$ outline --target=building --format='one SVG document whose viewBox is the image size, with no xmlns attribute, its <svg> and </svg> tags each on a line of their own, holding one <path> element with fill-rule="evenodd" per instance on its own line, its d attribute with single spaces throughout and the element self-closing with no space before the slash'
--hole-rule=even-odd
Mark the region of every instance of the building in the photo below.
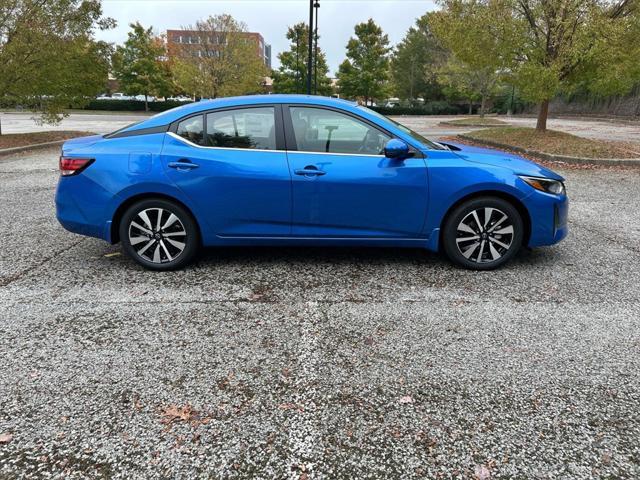
<svg viewBox="0 0 640 480">
<path fill-rule="evenodd" d="M 166 35 L 168 51 L 169 56 L 175 55 L 178 49 L 187 47 L 194 55 L 201 56 L 208 54 L 202 49 L 197 46 L 202 45 L 201 40 L 204 33 L 192 30 L 167 30 Z M 264 39 L 260 33 L 254 32 L 242 32 L 240 33 L 255 42 L 257 55 L 262 59 L 267 68 L 271 69 L 271 46 L 265 43 Z M 217 53 L 215 49 L 215 45 L 221 45 L 224 41 L 224 35 L 212 32 L 209 44 L 210 49 L 212 44 L 214 47 L 209 55 Z"/>
</svg>

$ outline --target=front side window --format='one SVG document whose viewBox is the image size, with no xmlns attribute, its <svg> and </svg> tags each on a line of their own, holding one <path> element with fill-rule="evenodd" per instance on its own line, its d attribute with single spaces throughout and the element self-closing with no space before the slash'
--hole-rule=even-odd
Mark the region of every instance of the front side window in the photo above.
<svg viewBox="0 0 640 480">
<path fill-rule="evenodd" d="M 253 107 L 247 108 L 214 112 L 207 114 L 207 138 L 209 146 L 217 147 L 276 150 L 275 128 L 275 112 L 274 107 Z"/>
<path fill-rule="evenodd" d="M 184 120 L 179 123 L 176 130 L 176 134 L 193 143 L 199 145 L 204 145 L 204 133 L 203 118 L 202 114 L 197 116 L 191 117 Z"/>
<path fill-rule="evenodd" d="M 391 137 L 379 130 L 349 115 L 326 109 L 309 107 L 289 107 L 298 151 L 378 155 L 383 153 L 385 144 Z"/>
</svg>

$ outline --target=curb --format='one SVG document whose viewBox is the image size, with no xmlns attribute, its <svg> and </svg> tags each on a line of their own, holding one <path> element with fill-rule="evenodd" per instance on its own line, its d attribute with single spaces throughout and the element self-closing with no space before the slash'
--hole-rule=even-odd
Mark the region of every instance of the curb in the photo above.
<svg viewBox="0 0 640 480">
<path fill-rule="evenodd" d="M 482 140 L 463 134 L 457 136 L 462 139 L 493 147 L 530 155 L 551 162 L 562 162 L 572 164 L 586 164 L 597 165 L 620 166 L 628 165 L 629 166 L 640 166 L 640 158 L 622 159 L 595 158 L 575 157 L 550 154 L 527 149 L 497 142 L 486 140 Z"/>
<path fill-rule="evenodd" d="M 0 156 L 4 156 L 25 151 L 42 149 L 54 146 L 61 145 L 68 140 L 60 140 L 58 141 L 48 142 L 17 147 L 8 148 L 0 149 Z"/>
<path fill-rule="evenodd" d="M 504 124 L 484 125 L 469 123 L 461 124 L 461 123 L 439 122 L 439 126 L 457 127 L 461 127 L 466 128 L 470 127 L 475 128 L 494 128 L 509 127 L 513 127 L 513 125 L 508 123 Z"/>
</svg>

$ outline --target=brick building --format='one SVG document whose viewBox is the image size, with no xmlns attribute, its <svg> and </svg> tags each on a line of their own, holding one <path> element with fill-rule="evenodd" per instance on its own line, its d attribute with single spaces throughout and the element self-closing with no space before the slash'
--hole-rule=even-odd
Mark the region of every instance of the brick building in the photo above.
<svg viewBox="0 0 640 480">
<path fill-rule="evenodd" d="M 192 51 L 195 56 L 202 56 L 206 54 L 205 50 L 197 47 L 201 44 L 202 32 L 190 30 L 167 30 L 167 44 L 169 57 L 174 54 L 178 48 L 187 48 Z M 267 68 L 271 69 L 271 46 L 265 43 L 264 39 L 260 33 L 254 32 L 242 32 L 243 35 L 255 42 L 256 46 L 256 53 L 263 61 Z M 214 46 L 213 52 L 215 55 L 215 45 L 220 45 L 223 41 L 223 35 L 212 32 L 208 47 Z"/>
</svg>

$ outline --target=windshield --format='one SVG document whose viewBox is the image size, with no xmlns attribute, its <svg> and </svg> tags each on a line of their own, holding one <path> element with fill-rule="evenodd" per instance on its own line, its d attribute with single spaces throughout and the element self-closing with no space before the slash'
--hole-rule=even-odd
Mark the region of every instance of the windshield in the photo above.
<svg viewBox="0 0 640 480">
<path fill-rule="evenodd" d="M 407 127 L 399 123 L 388 117 L 366 107 L 360 105 L 358 107 L 369 113 L 374 116 L 383 120 L 390 122 L 402 131 L 410 136 L 417 141 L 425 145 L 427 148 L 435 150 L 446 150 L 443 146 L 429 140 L 423 136 Z"/>
</svg>

